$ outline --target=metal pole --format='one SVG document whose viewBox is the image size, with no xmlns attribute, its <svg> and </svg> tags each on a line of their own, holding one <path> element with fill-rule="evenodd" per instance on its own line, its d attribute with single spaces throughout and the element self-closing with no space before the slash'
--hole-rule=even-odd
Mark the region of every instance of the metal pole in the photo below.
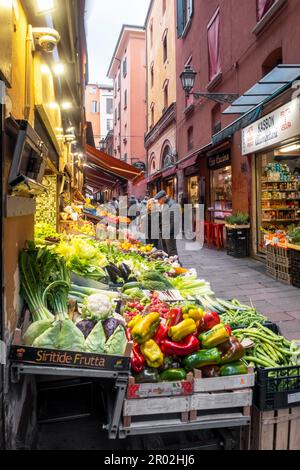
<svg viewBox="0 0 300 470">
<path fill-rule="evenodd" d="M 0 197 L 1 201 L 0 206 L 0 226 L 1 246 L 0 261 L 1 259 L 0 277 L 1 289 L 0 312 L 0 341 L 4 341 L 4 268 L 3 251 L 4 253 L 3 241 L 4 229 L 3 231 L 4 208 L 4 160 L 5 156 L 4 147 L 4 132 L 5 110 L 5 86 L 4 82 L 0 80 L 0 183 Z M 1 401 L 0 406 L 1 406 L 0 423 L 0 449 L 4 448 L 5 443 L 4 420 L 4 399 L 3 395 L 4 391 L 4 366 L 1 362 L 5 362 L 0 360 L 0 396 Z M 0 354 L 2 348 L 0 346 Z"/>
</svg>

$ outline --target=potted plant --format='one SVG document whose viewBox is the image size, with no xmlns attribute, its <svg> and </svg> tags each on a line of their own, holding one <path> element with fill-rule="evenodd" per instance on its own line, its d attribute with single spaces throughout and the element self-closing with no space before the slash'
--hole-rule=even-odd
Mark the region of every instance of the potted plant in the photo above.
<svg viewBox="0 0 300 470">
<path fill-rule="evenodd" d="M 240 212 L 238 212 L 226 218 L 227 248 L 227 254 L 236 258 L 241 258 L 248 257 L 250 253 L 250 219 L 249 214 Z"/>
<path fill-rule="evenodd" d="M 226 218 L 226 228 L 235 229 L 250 229 L 250 218 L 248 213 L 238 212 Z"/>
</svg>

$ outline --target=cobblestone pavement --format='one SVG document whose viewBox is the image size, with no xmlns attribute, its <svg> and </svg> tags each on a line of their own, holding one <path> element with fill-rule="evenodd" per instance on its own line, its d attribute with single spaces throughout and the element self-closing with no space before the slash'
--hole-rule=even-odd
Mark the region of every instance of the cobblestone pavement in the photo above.
<svg viewBox="0 0 300 470">
<path fill-rule="evenodd" d="M 226 252 L 213 249 L 204 248 L 200 250 L 193 251 L 194 244 L 182 241 L 178 241 L 178 247 L 179 255 L 183 266 L 196 268 L 198 273 L 199 277 L 210 281 L 213 290 L 217 297 L 227 300 L 235 298 L 246 303 L 252 302 L 257 309 L 271 320 L 279 325 L 282 332 L 288 339 L 296 339 L 300 340 L 300 290 L 292 286 L 286 285 L 276 281 L 266 275 L 264 264 L 259 261 L 250 258 L 242 259 L 236 259 L 228 256 Z"/>
</svg>

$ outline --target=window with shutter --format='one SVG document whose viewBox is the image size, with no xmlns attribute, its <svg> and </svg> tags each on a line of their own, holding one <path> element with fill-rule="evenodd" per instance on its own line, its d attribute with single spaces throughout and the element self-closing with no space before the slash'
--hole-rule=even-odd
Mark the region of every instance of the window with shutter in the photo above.
<svg viewBox="0 0 300 470">
<path fill-rule="evenodd" d="M 220 12 L 218 9 L 210 22 L 208 26 L 208 45 L 209 67 L 209 81 L 212 81 L 221 71 L 220 48 Z"/>
<path fill-rule="evenodd" d="M 256 0 L 257 2 L 257 20 L 260 21 L 267 12 L 275 2 L 277 0 Z"/>
<path fill-rule="evenodd" d="M 182 37 L 183 36 L 186 29 L 191 20 L 194 13 L 194 0 L 177 0 L 177 29 L 178 37 Z"/>
<path fill-rule="evenodd" d="M 163 39 L 163 57 L 164 63 L 167 61 L 168 57 L 168 36 L 167 32 L 166 32 Z"/>
<path fill-rule="evenodd" d="M 109 114 L 113 114 L 113 99 L 111 98 L 107 98 L 106 101 L 106 113 Z"/>
<path fill-rule="evenodd" d="M 91 113 L 97 113 L 98 111 L 98 102 L 96 101 L 91 101 Z"/>
<path fill-rule="evenodd" d="M 123 62 L 123 77 L 125 78 L 127 75 L 127 57 L 126 57 Z"/>
<path fill-rule="evenodd" d="M 127 88 L 124 92 L 124 109 L 128 108 L 127 107 Z"/>
</svg>

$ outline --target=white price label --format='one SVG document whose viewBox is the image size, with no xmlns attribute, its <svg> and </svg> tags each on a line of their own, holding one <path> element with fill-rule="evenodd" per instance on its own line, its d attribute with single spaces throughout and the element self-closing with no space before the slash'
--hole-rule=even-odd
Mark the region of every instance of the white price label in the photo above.
<svg viewBox="0 0 300 470">
<path fill-rule="evenodd" d="M 296 403 L 300 401 L 300 393 L 296 393 L 294 394 L 290 394 L 288 397 L 288 404 L 291 404 Z"/>
</svg>

